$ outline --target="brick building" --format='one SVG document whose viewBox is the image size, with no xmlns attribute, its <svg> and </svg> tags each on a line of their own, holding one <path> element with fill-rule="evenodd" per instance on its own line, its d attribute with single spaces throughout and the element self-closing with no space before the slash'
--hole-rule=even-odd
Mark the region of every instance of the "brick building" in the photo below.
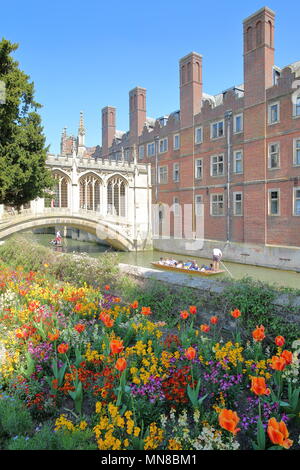
<svg viewBox="0 0 300 470">
<path fill-rule="evenodd" d="M 179 63 L 180 95 L 180 110 L 157 119 L 148 118 L 146 114 L 146 90 L 138 86 L 129 92 L 129 132 L 116 131 L 116 108 L 106 106 L 102 111 L 102 147 L 99 154 L 102 158 L 129 160 L 136 149 L 138 161 L 151 164 L 152 174 L 153 202 L 166 204 L 174 208 L 172 222 L 176 223 L 176 218 L 179 208 L 192 203 L 194 219 L 198 212 L 204 211 L 204 234 L 205 244 L 202 255 L 208 254 L 213 246 L 218 245 L 225 251 L 225 257 L 245 262 L 295 268 L 300 262 L 300 65 L 299 61 L 280 69 L 274 64 L 274 42 L 275 14 L 271 9 L 264 7 L 244 20 L 244 83 L 233 87 L 213 96 L 203 93 L 202 74 L 202 56 L 194 51 L 182 58 Z M 176 241 L 176 237 L 170 240 L 155 240 L 155 246 L 166 251 L 188 253 L 181 241 Z"/>
</svg>

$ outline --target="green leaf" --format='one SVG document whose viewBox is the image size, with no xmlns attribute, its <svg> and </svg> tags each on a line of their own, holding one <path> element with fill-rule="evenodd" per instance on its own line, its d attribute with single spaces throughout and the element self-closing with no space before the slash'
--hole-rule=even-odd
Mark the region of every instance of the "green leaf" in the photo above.
<svg viewBox="0 0 300 470">
<path fill-rule="evenodd" d="M 75 348 L 75 357 L 76 355 L 75 364 L 76 368 L 78 368 L 83 359 L 83 355 L 82 357 L 80 350 L 77 349 L 79 348 Z"/>
<path fill-rule="evenodd" d="M 61 386 L 63 382 L 65 374 L 66 369 L 67 367 L 67 363 L 64 363 L 60 369 L 59 370 L 57 377 L 58 381 L 58 385 Z"/>
<path fill-rule="evenodd" d="M 197 402 L 197 396 L 198 396 L 195 390 L 190 387 L 190 385 L 188 385 L 187 388 L 187 393 L 190 400 L 193 406 L 196 407 L 198 403 Z"/>
<path fill-rule="evenodd" d="M 254 450 L 260 450 L 260 448 L 253 440 L 252 442 L 252 446 Z"/>
<path fill-rule="evenodd" d="M 52 362 L 52 368 L 54 375 L 54 376 L 57 380 L 58 376 L 58 367 L 57 362 L 58 361 L 54 360 Z"/>
<path fill-rule="evenodd" d="M 299 404 L 299 399 L 300 389 L 296 389 L 296 391 L 295 389 L 292 395 L 291 404 L 293 410 L 296 410 Z"/>
<path fill-rule="evenodd" d="M 260 449 L 263 450 L 265 449 L 266 440 L 265 435 L 265 431 L 262 424 L 261 419 L 259 419 L 257 425 L 257 442 Z"/>
<path fill-rule="evenodd" d="M 200 406 L 201 406 L 201 405 L 205 399 L 208 395 L 209 394 L 205 394 L 204 396 L 198 399 L 198 402 Z"/>
<path fill-rule="evenodd" d="M 119 413 L 121 417 L 122 415 L 123 417 L 123 415 L 125 412 L 127 408 L 127 406 L 128 405 L 124 404 L 121 409 Z"/>
<path fill-rule="evenodd" d="M 280 401 L 279 404 L 281 407 L 290 407 L 290 403 L 282 401 Z"/>
<path fill-rule="evenodd" d="M 82 384 L 83 383 L 79 382 L 76 387 L 75 391 L 69 391 L 69 394 L 74 401 L 78 401 L 82 399 L 83 395 L 82 390 Z"/>
</svg>

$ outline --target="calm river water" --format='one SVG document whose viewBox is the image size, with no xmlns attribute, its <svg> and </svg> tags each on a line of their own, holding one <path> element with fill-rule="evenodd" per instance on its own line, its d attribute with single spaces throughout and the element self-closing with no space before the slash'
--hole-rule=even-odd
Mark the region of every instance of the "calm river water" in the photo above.
<svg viewBox="0 0 300 470">
<path fill-rule="evenodd" d="M 225 265 L 233 278 L 238 279 L 248 276 L 252 277 L 256 279 L 281 286 L 300 289 L 300 273 L 260 267 L 235 263 L 225 262 Z M 151 267 L 151 262 L 156 261 L 161 257 L 173 256 L 177 259 L 182 259 L 183 255 L 175 255 L 170 253 L 157 251 L 148 251 L 144 252 L 118 252 L 118 262 L 147 267 Z M 90 256 L 95 257 L 100 257 L 106 252 L 116 252 L 109 247 L 90 242 L 82 242 L 66 238 L 64 242 L 65 244 L 63 250 L 67 252 L 86 253 Z M 31 232 L 27 234 L 25 232 L 23 235 L 34 239 L 36 242 L 45 246 L 51 246 L 50 243 L 54 236 L 50 234 L 32 234 Z M 197 261 L 198 265 L 211 263 L 210 259 L 193 257 Z M 230 276 L 227 271 L 219 276 Z"/>
</svg>

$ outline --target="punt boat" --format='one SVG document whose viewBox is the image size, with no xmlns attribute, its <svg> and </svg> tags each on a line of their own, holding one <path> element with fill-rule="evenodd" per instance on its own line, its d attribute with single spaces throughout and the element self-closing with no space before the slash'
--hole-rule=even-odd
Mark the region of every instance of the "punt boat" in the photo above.
<svg viewBox="0 0 300 470">
<path fill-rule="evenodd" d="M 159 269 L 168 270 L 166 271 L 181 272 L 187 274 L 202 276 L 214 276 L 225 272 L 224 270 L 212 271 L 207 270 L 205 271 L 198 270 L 194 270 L 182 268 L 177 268 L 177 267 L 160 264 L 157 262 L 152 262 L 151 265 Z"/>
</svg>

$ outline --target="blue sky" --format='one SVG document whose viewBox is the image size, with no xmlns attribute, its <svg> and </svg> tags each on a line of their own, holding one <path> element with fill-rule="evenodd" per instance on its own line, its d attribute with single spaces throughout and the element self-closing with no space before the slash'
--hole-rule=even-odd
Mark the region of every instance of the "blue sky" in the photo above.
<svg viewBox="0 0 300 470">
<path fill-rule="evenodd" d="M 190 0 L 180 1 L 173 0 L 131 1 L 76 0 L 43 2 L 35 0 L 15 1 L 1 4 L 0 35 L 20 45 L 14 56 L 35 84 L 36 98 L 43 106 L 41 112 L 45 133 L 51 152 L 59 153 L 59 145 L 62 128 L 66 126 L 68 133 L 77 133 L 80 110 L 84 112 L 87 133 L 86 144 L 91 146 L 101 144 L 101 109 L 107 105 L 115 106 L 117 110 L 117 129 L 128 131 L 128 92 L 137 85 L 147 88 L 147 117 L 158 117 L 179 109 L 179 94 L 178 63 L 180 58 L 192 51 L 203 53 L 203 84 L 205 93 L 215 94 L 235 84 L 243 83 L 243 62 L 242 23 L 245 18 L 265 5 L 276 11 L 275 48 L 275 63 L 280 67 L 300 59 L 299 34 L 299 21 L 300 5 L 298 1 L 270 0 L 267 4 L 262 1 L 220 1 L 206 2 Z"/>
</svg>

